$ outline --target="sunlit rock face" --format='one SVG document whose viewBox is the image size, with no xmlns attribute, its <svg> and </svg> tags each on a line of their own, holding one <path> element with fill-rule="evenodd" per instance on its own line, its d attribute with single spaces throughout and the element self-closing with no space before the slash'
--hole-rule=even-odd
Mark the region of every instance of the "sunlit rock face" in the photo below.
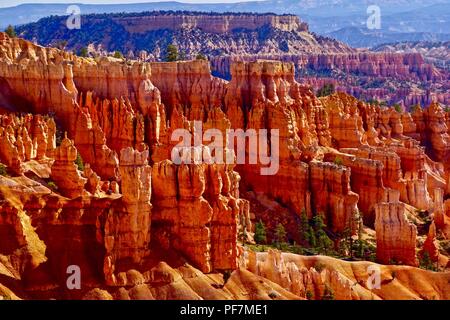
<svg viewBox="0 0 450 320">
<path fill-rule="evenodd" d="M 329 286 L 337 299 L 371 299 L 371 291 L 359 283 L 371 262 L 348 263 L 340 260 L 338 269 L 324 257 L 316 257 L 328 267 L 317 271 L 307 257 L 277 252 L 255 253 L 242 244 L 253 243 L 255 223 L 261 221 L 268 226 L 268 239 L 273 240 L 275 225 L 285 223 L 287 241 L 300 243 L 300 218 L 304 213 L 309 219 L 321 215 L 336 244 L 348 230 L 356 237 L 361 223 L 372 232 L 376 246 L 376 259 L 385 265 L 396 263 L 417 266 L 424 253 L 445 267 L 445 255 L 439 255 L 437 234 L 448 237 L 450 233 L 448 116 L 437 103 L 411 114 L 368 104 L 341 92 L 320 99 L 295 80 L 294 64 L 275 61 L 238 62 L 231 65 L 232 80 L 226 81 L 212 76 L 207 61 L 190 61 L 163 63 L 125 62 L 114 58 L 85 59 L 51 48 L 43 48 L 17 38 L 11 39 L 0 32 L 0 84 L 8 88 L 2 96 L 0 123 L 0 163 L 0 273 L 16 279 L 21 289 L 15 294 L 21 298 L 106 298 L 205 299 L 270 298 L 270 290 L 275 290 L 280 298 L 298 299 L 312 297 L 319 300 Z M 173 147 L 180 141 L 171 139 L 178 129 L 184 129 L 192 146 L 196 143 L 204 151 L 211 142 L 204 133 L 215 128 L 234 160 L 226 163 L 211 163 L 205 160 L 192 163 L 177 163 L 172 156 Z M 395 271 L 404 290 L 397 298 L 414 298 L 413 293 L 425 286 L 419 281 L 407 282 L 411 277 L 431 282 L 436 298 L 449 298 L 442 286 L 448 280 L 448 274 L 431 275 L 423 270 L 384 266 L 384 277 Z M 230 144 L 229 130 L 269 131 L 269 140 L 253 144 Z M 77 293 L 66 289 L 67 267 L 79 265 L 89 284 Z M 277 170 L 269 174 L 261 174 L 269 165 L 258 151 L 263 150 Z M 257 154 L 255 163 L 235 163 L 241 150 L 247 159 Z M 375 295 L 381 299 L 396 298 L 390 290 L 384 289 Z M 434 222 L 428 229 L 416 221 L 425 218 Z M 232 274 L 226 284 L 219 273 Z"/>
</svg>

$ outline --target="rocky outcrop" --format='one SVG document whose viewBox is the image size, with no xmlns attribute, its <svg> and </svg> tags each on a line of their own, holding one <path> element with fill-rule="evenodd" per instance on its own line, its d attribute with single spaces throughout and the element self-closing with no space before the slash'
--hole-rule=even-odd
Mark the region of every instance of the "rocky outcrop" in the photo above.
<svg viewBox="0 0 450 320">
<path fill-rule="evenodd" d="M 84 191 L 84 187 L 88 179 L 82 177 L 82 175 L 75 163 L 78 153 L 73 141 L 68 139 L 66 135 L 61 144 L 55 151 L 55 155 L 54 156 L 55 160 L 51 168 L 51 178 L 56 184 L 61 194 L 69 198 L 74 198 L 82 196 Z"/>
<path fill-rule="evenodd" d="M 233 78 L 230 82 L 213 77 L 206 61 L 159 63 L 127 62 L 113 58 L 84 59 L 56 50 L 43 48 L 18 39 L 9 39 L 2 35 L 0 54 L 1 85 L 17 86 L 16 91 L 1 91 L 5 100 L 18 105 L 0 118 L 0 158 L 7 168 L 1 167 L 0 234 L 8 234 L 8 240 L 0 242 L 0 273 L 7 269 L 27 298 L 184 298 L 267 298 L 271 297 L 361 299 L 396 297 L 389 287 L 396 286 L 398 297 L 416 298 L 420 281 L 405 281 L 417 275 L 433 284 L 430 294 L 446 297 L 440 287 L 447 279 L 439 273 L 432 277 L 418 270 L 384 267 L 383 280 L 393 284 L 376 291 L 358 283 L 368 274 L 366 262 L 330 262 L 324 257 L 304 257 L 271 252 L 256 254 L 246 249 L 246 243 L 253 243 L 254 223 L 262 220 L 266 226 L 268 242 L 273 240 L 277 224 L 285 225 L 287 242 L 302 244 L 299 225 L 303 211 L 309 219 L 318 214 L 324 216 L 327 234 L 339 250 L 349 227 L 356 234 L 356 220 L 361 214 L 365 225 L 358 230 L 369 251 L 375 227 L 378 260 L 386 265 L 394 262 L 417 266 L 416 247 L 417 230 L 422 232 L 428 219 L 434 219 L 437 230 L 448 237 L 449 187 L 446 116 L 438 105 L 411 113 L 362 102 L 341 92 L 318 100 L 312 91 L 297 82 L 293 64 L 274 61 L 238 62 L 231 67 Z M 37 71 L 42 79 L 31 84 L 43 89 L 44 103 L 32 97 L 22 104 L 16 97 L 24 95 L 19 77 L 31 76 Z M 88 285 L 79 292 L 66 291 L 67 267 L 80 266 Z M 216 128 L 214 139 L 224 143 L 224 155 L 233 155 L 233 162 L 211 163 L 213 151 L 207 131 Z M 186 144 L 193 143 L 180 158 L 181 163 L 172 158 L 173 147 L 180 141 L 171 141 L 176 129 L 185 129 Z M 226 134 L 239 129 L 251 134 L 244 143 L 231 145 L 233 137 Z M 39 73 L 62 67 L 70 71 L 49 81 Z M 425 250 L 435 253 L 436 246 L 431 227 Z M 189 163 L 193 151 L 201 151 L 203 159 Z M 33 115 L 14 116 L 11 111 L 19 111 L 26 107 Z M 22 68 L 12 76 L 4 71 L 20 64 Z M 65 131 L 67 135 L 56 149 L 56 136 Z M 30 255 L 17 249 L 38 246 Z M 392 270 L 403 275 L 401 280 L 393 282 Z M 20 239 L 24 231 L 31 237 L 28 245 Z M 268 140 L 253 138 L 267 130 Z M 60 106 L 59 96 L 71 97 Z M 232 274 L 228 281 L 216 273 Z M 73 85 L 69 95 L 62 84 Z M 54 95 L 45 95 L 48 86 L 55 91 Z M 49 116 L 35 114 L 40 110 Z M 243 154 L 246 161 L 238 161 Z"/>
<path fill-rule="evenodd" d="M 447 285 L 448 275 L 444 273 L 438 273 L 405 266 L 381 265 L 370 262 L 350 262 L 323 256 L 302 256 L 289 253 L 282 253 L 274 251 L 260 253 L 248 253 L 245 266 L 253 273 L 264 275 L 291 292 L 295 293 L 304 298 L 321 300 L 331 297 L 339 299 L 367 300 L 412 299 L 441 299 L 448 295 Z M 380 288 L 369 280 L 374 274 L 374 270 L 379 271 Z M 434 289 L 428 290 L 430 281 L 437 285 Z"/>
<path fill-rule="evenodd" d="M 126 30 L 131 33 L 143 33 L 154 30 L 164 29 L 175 30 L 184 28 L 189 29 L 197 28 L 205 32 L 212 33 L 224 33 L 231 32 L 236 29 L 240 29 L 255 30 L 264 26 L 268 26 L 285 31 L 308 31 L 308 27 L 306 23 L 300 21 L 299 17 L 294 15 L 254 14 L 237 14 L 231 13 L 227 15 L 211 13 L 210 14 L 190 13 L 163 12 L 161 13 L 151 13 L 141 17 L 137 16 L 130 19 L 130 17 L 113 17 L 113 21 L 123 25 Z"/>
<path fill-rule="evenodd" d="M 317 270 L 313 267 L 307 268 L 285 258 L 283 254 L 277 251 L 270 250 L 266 253 L 259 253 L 249 252 L 247 263 L 247 268 L 254 273 L 259 275 L 276 283 L 298 296 L 310 300 L 325 300 L 329 294 L 332 299 L 343 300 L 350 300 L 356 295 L 353 291 L 351 282 L 336 271 L 327 269 Z"/>
<path fill-rule="evenodd" d="M 446 161 L 450 156 L 450 137 L 448 133 L 448 128 L 446 122 L 445 114 L 439 104 L 433 102 L 428 108 L 424 110 L 423 114 L 426 125 L 426 143 L 429 143 L 432 150 L 433 155 L 437 161 L 443 162 L 445 166 L 448 165 L 448 161 Z"/>
<path fill-rule="evenodd" d="M 368 100 L 373 99 L 393 104 L 402 101 L 405 106 L 428 105 L 434 101 L 449 105 L 450 95 L 446 92 L 444 82 L 448 81 L 449 75 L 447 71 L 435 67 L 431 64 L 427 63 L 419 53 L 394 53 L 350 52 L 336 48 L 334 52 L 318 53 L 314 51 L 298 54 L 292 52 L 284 53 L 272 53 L 259 52 L 252 55 L 231 56 L 216 56 L 211 58 L 212 70 L 228 78 L 231 74 L 231 65 L 237 61 L 255 61 L 259 59 L 279 60 L 294 63 L 298 71 L 297 80 L 305 85 L 311 86 L 315 92 L 327 84 L 333 84 L 337 91 L 341 91 L 361 99 Z M 365 83 L 361 85 L 355 86 L 355 83 Z M 394 82 L 396 87 L 391 87 Z"/>
<path fill-rule="evenodd" d="M 392 264 L 399 263 L 413 266 L 417 266 L 418 262 L 416 256 L 416 245 L 417 227 L 408 221 L 405 211 L 405 205 L 401 203 L 380 203 L 375 207 L 376 216 L 375 225 L 377 244 L 377 260 L 382 263 L 387 264 Z"/>
<path fill-rule="evenodd" d="M 325 222 L 330 229 L 334 232 L 339 232 L 343 233 L 345 229 L 356 230 L 355 221 L 355 217 L 358 211 L 357 206 L 359 196 L 350 190 L 350 177 L 351 173 L 350 168 L 329 163 L 310 162 L 310 182 L 312 193 L 312 206 L 317 214 L 321 214 L 325 213 Z"/>
<path fill-rule="evenodd" d="M 106 252 L 104 267 L 104 271 L 106 280 L 109 285 L 125 285 L 122 279 L 114 274 L 115 271 L 128 270 L 123 264 L 129 268 L 133 265 L 139 265 L 149 253 L 149 247 L 151 236 L 150 232 L 151 228 L 151 172 L 152 168 L 148 164 L 148 150 L 141 153 L 129 147 L 121 150 L 119 171 L 120 175 L 120 184 L 122 196 L 121 203 L 115 211 L 109 213 L 106 217 L 104 233 L 104 241 Z"/>
<path fill-rule="evenodd" d="M 57 34 L 59 39 L 68 41 L 66 47 L 71 50 L 83 46 L 91 48 L 90 52 L 101 55 L 112 51 L 119 50 L 130 57 L 141 57 L 151 60 L 164 60 L 167 45 L 173 42 L 188 59 L 193 59 L 199 53 L 209 56 L 231 55 L 278 54 L 295 54 L 317 52 L 323 53 L 330 52 L 343 52 L 347 53 L 356 51 L 344 44 L 330 38 L 322 37 L 309 32 L 307 24 L 294 15 L 277 15 L 269 13 L 262 14 L 248 13 L 230 13 L 170 12 L 158 11 L 156 12 L 128 13 L 104 15 L 83 15 L 84 27 L 79 32 L 79 36 L 75 39 L 62 25 L 65 19 L 56 16 L 48 18 L 56 25 L 61 24 L 61 28 L 56 28 L 44 34 L 45 24 L 39 22 L 17 28 L 17 32 L 22 36 L 30 40 L 35 39 L 43 45 L 51 45 Z M 98 32 L 108 32 L 111 36 L 99 40 L 92 35 Z M 152 39 L 152 41 L 143 41 L 143 39 Z"/>
<path fill-rule="evenodd" d="M 429 228 L 429 229 L 425 242 L 424 241 L 423 247 L 420 253 L 421 257 L 424 258 L 427 254 L 427 258 L 431 260 L 430 261 L 434 262 L 438 261 L 439 257 L 439 247 L 438 243 L 436 239 L 436 227 L 434 222 L 432 222 Z"/>
<path fill-rule="evenodd" d="M 12 115 L 4 115 L 0 117 L 0 138 L 2 142 L 0 149 L 0 160 L 4 162 L 14 172 L 19 173 L 23 172 L 22 164 L 27 161 L 34 160 L 41 161 L 49 158 L 53 156 L 53 152 L 56 146 L 56 124 L 52 118 L 45 118 L 38 115 L 34 116 L 30 115 L 19 117 Z"/>
<path fill-rule="evenodd" d="M 172 248 L 184 253 L 188 257 L 204 272 L 209 272 L 213 270 L 228 270 L 237 268 L 238 250 L 237 244 L 239 228 L 244 228 L 248 234 L 252 231 L 249 216 L 249 207 L 246 201 L 238 199 L 238 192 L 236 183 L 239 179 L 237 175 L 230 167 L 211 165 L 175 165 L 169 161 L 164 161 L 153 165 L 153 192 L 154 196 L 152 200 L 154 207 L 153 217 L 155 234 L 162 247 L 167 249 Z M 247 224 L 240 222 L 247 220 Z"/>
</svg>

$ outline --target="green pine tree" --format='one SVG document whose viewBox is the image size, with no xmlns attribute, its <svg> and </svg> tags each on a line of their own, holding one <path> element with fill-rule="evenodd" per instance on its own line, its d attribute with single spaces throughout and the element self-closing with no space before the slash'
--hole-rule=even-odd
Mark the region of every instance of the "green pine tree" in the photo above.
<svg viewBox="0 0 450 320">
<path fill-rule="evenodd" d="M 308 236 L 309 234 L 309 239 L 308 241 L 310 245 L 312 248 L 316 248 L 317 246 L 317 240 L 314 228 L 311 225 L 309 228 Z"/>
<path fill-rule="evenodd" d="M 322 214 L 318 213 L 313 219 L 314 231 L 315 231 L 316 245 L 315 247 L 322 253 L 323 251 L 326 255 L 327 251 L 332 248 L 333 244 L 333 243 L 324 230 L 326 226 L 326 225 L 323 220 Z"/>
<path fill-rule="evenodd" d="M 310 232 L 310 227 L 308 218 L 305 209 L 303 209 L 301 213 L 300 220 L 299 230 L 299 234 L 301 241 L 304 245 L 311 245 L 310 240 L 311 237 Z"/>
<path fill-rule="evenodd" d="M 286 232 L 284 226 L 280 223 L 278 223 L 275 232 L 275 242 L 278 248 L 282 247 L 281 246 L 281 244 L 285 244 L 286 242 Z"/>
<path fill-rule="evenodd" d="M 79 171 L 84 171 L 84 162 L 79 152 L 77 152 L 77 157 L 75 161 L 75 165 L 76 164 Z"/>
<path fill-rule="evenodd" d="M 165 60 L 168 62 L 178 61 L 179 59 L 179 55 L 178 48 L 173 44 L 171 44 L 167 46 L 166 51 Z"/>
<path fill-rule="evenodd" d="M 197 53 L 196 60 L 208 60 L 206 56 L 204 54 L 200 53 L 198 55 Z"/>
<path fill-rule="evenodd" d="M 13 38 L 17 36 L 17 35 L 13 26 L 11 25 L 10 25 L 6 28 L 5 32 L 9 37 Z"/>
<path fill-rule="evenodd" d="M 267 242 L 266 231 L 264 223 L 260 220 L 256 223 L 255 228 L 255 232 L 254 239 L 257 244 L 264 244 Z"/>
<path fill-rule="evenodd" d="M 119 51 L 115 51 L 113 57 L 117 59 L 122 59 L 124 58 L 123 54 Z"/>
<path fill-rule="evenodd" d="M 335 88 L 333 84 L 325 84 L 324 86 L 317 91 L 317 97 L 323 97 L 331 95 L 335 92 Z"/>
<path fill-rule="evenodd" d="M 403 111 L 401 106 L 398 104 L 394 104 L 393 107 L 398 113 L 402 113 L 402 111 Z"/>
<path fill-rule="evenodd" d="M 88 57 L 88 49 L 86 47 L 82 47 L 79 51 L 78 55 L 81 57 Z"/>
</svg>

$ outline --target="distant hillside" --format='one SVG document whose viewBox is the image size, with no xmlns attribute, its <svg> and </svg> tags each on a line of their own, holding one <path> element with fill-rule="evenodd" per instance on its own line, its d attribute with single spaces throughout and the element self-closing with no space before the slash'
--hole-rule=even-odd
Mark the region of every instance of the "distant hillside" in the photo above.
<svg viewBox="0 0 450 320">
<path fill-rule="evenodd" d="M 209 56 L 230 55 L 265 54 L 337 53 L 346 53 L 354 51 L 347 46 L 335 40 L 316 35 L 308 31 L 308 25 L 294 15 L 254 14 L 244 13 L 204 13 L 180 11 L 161 11 L 154 12 L 90 15 L 82 16 L 82 28 L 78 30 L 70 30 L 65 26 L 66 17 L 55 16 L 42 19 L 35 23 L 25 25 L 17 28 L 17 32 L 20 36 L 43 45 L 57 46 L 63 42 L 67 49 L 77 51 L 91 44 L 98 51 L 104 50 L 111 52 L 117 50 L 127 54 L 131 51 L 135 55 L 144 50 L 149 54 L 150 60 L 162 59 L 167 46 L 172 43 L 176 45 L 186 58 L 191 58 L 200 53 Z"/>
<path fill-rule="evenodd" d="M 437 42 L 421 41 L 419 42 L 406 42 L 391 44 L 387 44 L 378 46 L 372 49 L 375 51 L 382 52 L 409 53 L 418 53 L 422 54 L 427 61 L 432 63 L 437 66 L 448 69 L 450 69 L 450 41 L 444 42 Z"/>
<path fill-rule="evenodd" d="M 450 33 L 440 33 L 418 32 L 401 32 L 377 30 L 372 31 L 365 28 L 351 27 L 348 27 L 332 32 L 325 34 L 328 36 L 348 44 L 353 47 L 366 48 L 370 48 L 388 43 L 405 42 L 430 41 L 434 42 L 439 41 L 446 41 L 450 40 Z"/>
<path fill-rule="evenodd" d="M 446 33 L 449 25 L 450 5 L 448 0 L 376 0 L 310 0 L 306 1 L 290 0 L 268 0 L 264 1 L 232 3 L 194 4 L 174 2 L 156 2 L 139 4 L 87 5 L 80 5 L 82 14 L 133 12 L 160 10 L 181 10 L 211 12 L 273 12 L 279 14 L 285 13 L 298 15 L 310 24 L 311 30 L 317 33 L 322 34 L 349 27 L 364 27 L 367 19 L 367 8 L 374 3 L 380 5 L 382 17 L 382 31 Z M 0 30 L 10 24 L 17 25 L 35 22 L 44 17 L 52 15 L 65 15 L 68 5 L 62 4 L 27 4 L 9 8 L 0 8 Z"/>
</svg>

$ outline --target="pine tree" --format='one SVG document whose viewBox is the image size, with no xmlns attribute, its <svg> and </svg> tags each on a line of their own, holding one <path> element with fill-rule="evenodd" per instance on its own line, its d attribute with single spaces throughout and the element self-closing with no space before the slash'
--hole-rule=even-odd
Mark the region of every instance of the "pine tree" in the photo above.
<svg viewBox="0 0 450 320">
<path fill-rule="evenodd" d="M 399 113 L 402 113 L 402 107 L 398 104 L 394 104 L 393 107 L 395 110 L 396 111 Z"/>
<path fill-rule="evenodd" d="M 324 252 L 325 254 L 329 251 L 328 250 L 332 248 L 333 244 L 333 243 L 324 230 L 321 230 L 317 231 L 317 246 L 320 252 Z"/>
<path fill-rule="evenodd" d="M 113 57 L 117 59 L 122 59 L 124 58 L 123 54 L 119 51 L 115 51 Z"/>
<path fill-rule="evenodd" d="M 310 225 L 308 234 L 309 238 L 308 241 L 311 247 L 314 248 L 317 246 L 317 239 L 314 228 L 311 226 Z"/>
<path fill-rule="evenodd" d="M 275 242 L 278 247 L 282 246 L 280 245 L 286 243 L 286 232 L 284 226 L 280 223 L 279 223 L 276 228 L 275 233 Z"/>
<path fill-rule="evenodd" d="M 333 84 L 325 84 L 324 86 L 317 91 L 317 97 L 323 97 L 328 96 L 334 93 L 335 92 L 335 88 Z"/>
<path fill-rule="evenodd" d="M 178 61 L 179 60 L 179 56 L 178 49 L 175 45 L 171 44 L 167 46 L 165 60 L 168 62 Z"/>
<path fill-rule="evenodd" d="M 79 171 L 84 171 L 84 162 L 79 152 L 77 154 L 77 159 L 76 157 L 75 164 L 76 164 Z"/>
<path fill-rule="evenodd" d="M 325 253 L 332 247 L 333 243 L 324 230 L 326 226 L 326 225 L 323 221 L 323 219 L 322 214 L 318 214 L 313 218 L 313 222 L 316 240 L 316 247 L 318 248 L 319 252 L 323 252 L 324 251 Z"/>
<path fill-rule="evenodd" d="M 79 50 L 79 54 L 77 54 L 81 57 L 88 57 L 88 49 L 85 47 L 84 47 Z"/>
<path fill-rule="evenodd" d="M 264 244 L 267 242 L 265 225 L 264 224 L 260 219 L 259 222 L 256 223 L 255 228 L 255 232 L 254 239 L 257 244 Z"/>
<path fill-rule="evenodd" d="M 299 231 L 299 235 L 302 243 L 307 245 L 311 245 L 310 240 L 311 237 L 310 232 L 310 227 L 308 218 L 305 209 L 303 209 L 301 213 L 300 220 Z"/>
<path fill-rule="evenodd" d="M 206 56 L 204 54 L 200 53 L 198 55 L 197 53 L 196 60 L 208 60 Z"/>
<path fill-rule="evenodd" d="M 314 228 L 317 231 L 321 230 L 326 227 L 326 224 L 324 223 L 322 213 L 318 213 L 318 214 L 314 216 L 312 220 Z"/>
<path fill-rule="evenodd" d="M 13 38 L 17 36 L 17 35 L 13 26 L 11 25 L 10 25 L 6 28 L 5 32 L 9 37 Z"/>
</svg>

